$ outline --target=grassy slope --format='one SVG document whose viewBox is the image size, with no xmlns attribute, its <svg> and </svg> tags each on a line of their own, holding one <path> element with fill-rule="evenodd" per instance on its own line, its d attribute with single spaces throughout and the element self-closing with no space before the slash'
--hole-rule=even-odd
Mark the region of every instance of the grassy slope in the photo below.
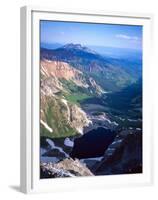
<svg viewBox="0 0 158 200">
<path fill-rule="evenodd" d="M 71 81 L 61 80 L 61 81 L 64 86 L 64 88 L 69 92 L 67 93 L 62 93 L 62 94 L 66 99 L 67 101 L 78 105 L 78 106 L 80 105 L 80 101 L 84 100 L 88 98 L 92 97 L 92 96 L 88 90 L 88 89 L 81 87 L 78 86 Z"/>
<path fill-rule="evenodd" d="M 41 127 L 41 136 L 45 136 L 53 138 L 60 137 L 64 137 L 74 135 L 76 134 L 76 131 L 72 128 L 70 126 L 67 120 L 65 113 L 66 113 L 66 109 L 64 105 L 64 104 L 61 103 L 60 100 L 53 99 L 49 99 L 47 105 L 47 107 L 44 112 L 45 112 L 45 115 L 46 121 L 49 127 L 50 127 L 54 130 L 53 131 L 52 133 L 47 130 L 42 124 Z"/>
</svg>

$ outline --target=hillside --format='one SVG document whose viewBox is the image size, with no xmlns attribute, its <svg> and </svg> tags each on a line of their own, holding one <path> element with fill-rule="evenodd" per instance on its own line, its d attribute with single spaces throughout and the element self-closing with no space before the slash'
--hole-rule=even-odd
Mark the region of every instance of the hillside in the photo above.
<svg viewBox="0 0 158 200">
<path fill-rule="evenodd" d="M 116 60 L 108 59 L 86 47 L 82 46 L 79 44 L 67 44 L 62 47 L 55 49 L 54 50 L 41 48 L 41 60 L 47 59 L 48 60 L 55 61 L 59 61 L 68 63 L 73 67 L 85 73 L 85 75 L 90 76 L 106 91 L 117 91 L 130 84 L 134 82 L 135 82 L 137 77 L 134 77 L 131 71 L 126 69 L 125 68 L 123 64 L 123 66 L 117 63 Z"/>
<path fill-rule="evenodd" d="M 83 72 L 80 71 L 74 68 L 67 63 L 58 61 L 54 61 L 42 60 L 41 63 L 41 123 L 41 136 L 57 137 L 74 135 L 78 133 L 82 134 L 84 127 L 89 125 L 90 121 L 85 113 L 80 106 L 79 101 L 90 97 L 94 95 L 100 95 L 104 92 L 102 88 L 97 84 L 93 78 L 84 76 Z"/>
</svg>

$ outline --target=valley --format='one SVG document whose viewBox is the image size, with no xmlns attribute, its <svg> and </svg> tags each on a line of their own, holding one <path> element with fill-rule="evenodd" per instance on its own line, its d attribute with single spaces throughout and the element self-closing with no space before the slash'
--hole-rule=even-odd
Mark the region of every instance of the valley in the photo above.
<svg viewBox="0 0 158 200">
<path fill-rule="evenodd" d="M 67 177 L 80 176 L 106 175 L 130 173 L 142 173 L 142 79 L 141 74 L 135 76 L 132 70 L 128 68 L 128 62 L 123 62 L 122 59 L 112 59 L 105 57 L 86 47 L 79 44 L 68 44 L 55 49 L 49 49 L 41 48 L 40 57 L 41 61 L 40 65 L 41 73 L 40 83 L 41 87 L 40 114 L 41 123 L 40 124 L 40 150 L 41 172 L 41 178 Z"/>
</svg>

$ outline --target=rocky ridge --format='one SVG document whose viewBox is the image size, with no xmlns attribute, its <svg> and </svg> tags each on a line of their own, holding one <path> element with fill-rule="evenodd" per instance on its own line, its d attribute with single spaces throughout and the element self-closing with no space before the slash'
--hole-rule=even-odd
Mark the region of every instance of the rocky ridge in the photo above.
<svg viewBox="0 0 158 200">
<path fill-rule="evenodd" d="M 67 177 L 84 176 L 93 176 L 93 173 L 83 164 L 78 160 L 74 160 L 70 158 L 67 158 L 55 164 L 51 163 L 41 163 L 40 167 L 41 173 L 41 178 L 50 178 L 63 177 Z"/>
</svg>

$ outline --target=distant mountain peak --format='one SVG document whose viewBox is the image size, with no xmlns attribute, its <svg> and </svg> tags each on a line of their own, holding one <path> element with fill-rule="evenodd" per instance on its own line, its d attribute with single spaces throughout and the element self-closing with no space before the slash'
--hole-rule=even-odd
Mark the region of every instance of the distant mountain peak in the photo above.
<svg viewBox="0 0 158 200">
<path fill-rule="evenodd" d="M 84 51 L 89 53 L 96 54 L 96 52 L 92 50 L 87 47 L 80 44 L 68 43 L 69 44 L 65 44 L 62 48 L 72 50 L 77 50 Z"/>
<path fill-rule="evenodd" d="M 70 48 L 83 49 L 83 46 L 80 44 L 69 43 L 67 44 L 66 44 L 62 47 L 65 48 Z"/>
</svg>

